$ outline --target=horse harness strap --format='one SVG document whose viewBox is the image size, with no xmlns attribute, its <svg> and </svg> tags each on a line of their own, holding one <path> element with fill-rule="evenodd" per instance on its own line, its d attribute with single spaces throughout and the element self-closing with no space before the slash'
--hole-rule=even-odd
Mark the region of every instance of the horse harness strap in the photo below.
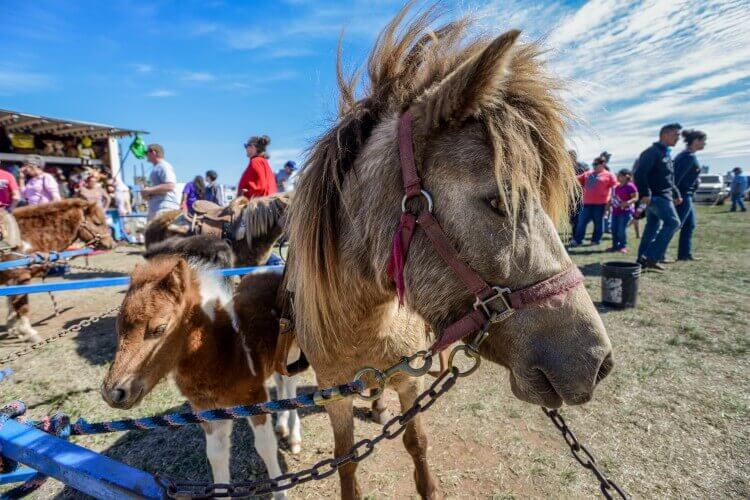
<svg viewBox="0 0 750 500">
<path fill-rule="evenodd" d="M 388 265 L 388 273 L 395 283 L 400 302 L 403 303 L 405 293 L 404 270 L 410 244 L 417 226 L 424 230 L 435 250 L 475 298 L 473 310 L 445 328 L 430 348 L 430 352 L 435 353 L 472 334 L 479 333 L 472 343 L 475 347 L 486 337 L 489 324 L 503 320 L 512 315 L 515 311 L 567 293 L 583 282 L 583 276 L 576 265 L 545 280 L 525 288 L 513 291 L 506 287 L 491 286 L 462 260 L 433 214 L 433 200 L 429 192 L 423 189 L 417 170 L 414 153 L 411 110 L 407 110 L 400 118 L 398 127 L 399 153 L 403 183 L 405 193 L 402 200 L 402 213 L 399 226 L 394 236 L 392 249 Z M 422 196 L 428 205 L 417 216 L 407 210 L 407 200 Z M 493 306 L 501 305 L 501 309 L 497 310 Z"/>
</svg>

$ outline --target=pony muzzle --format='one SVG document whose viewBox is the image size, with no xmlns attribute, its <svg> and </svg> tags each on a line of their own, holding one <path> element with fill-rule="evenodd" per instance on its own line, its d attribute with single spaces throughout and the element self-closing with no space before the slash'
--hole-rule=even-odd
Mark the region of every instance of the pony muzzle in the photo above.
<svg viewBox="0 0 750 500">
<path fill-rule="evenodd" d="M 144 384 L 140 381 L 136 379 L 128 379 L 128 380 L 113 384 L 103 384 L 101 391 L 102 398 L 110 407 L 121 409 L 130 409 L 140 402 L 144 394 Z"/>
</svg>

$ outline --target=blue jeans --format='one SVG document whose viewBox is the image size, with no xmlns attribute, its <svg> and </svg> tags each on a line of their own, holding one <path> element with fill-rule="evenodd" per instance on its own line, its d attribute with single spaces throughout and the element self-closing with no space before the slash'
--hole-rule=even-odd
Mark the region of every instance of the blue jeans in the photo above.
<svg viewBox="0 0 750 500">
<path fill-rule="evenodd" d="M 606 204 L 584 204 L 581 210 L 576 226 L 576 230 L 574 236 L 574 242 L 579 244 L 583 242 L 588 222 L 593 221 L 594 225 L 594 229 L 591 240 L 593 244 L 598 244 L 601 240 L 603 232 L 603 218 Z"/>
<path fill-rule="evenodd" d="M 655 261 L 663 260 L 665 255 L 666 250 L 674 234 L 680 225 L 680 220 L 677 214 L 673 200 L 658 196 L 653 196 L 649 205 L 646 211 L 647 218 L 646 225 L 644 229 L 638 251 L 639 258 L 644 257 L 650 260 Z"/>
<path fill-rule="evenodd" d="M 693 195 L 686 195 L 683 199 L 683 203 L 675 207 L 681 222 L 677 259 L 686 259 L 692 256 L 692 236 L 697 223 L 696 212 L 693 203 Z"/>
<path fill-rule="evenodd" d="M 736 211 L 737 206 L 739 205 L 740 209 L 740 210 L 745 211 L 746 209 L 744 202 L 742 198 L 743 197 L 742 193 L 731 194 L 731 201 L 732 203 L 730 211 Z"/>
<path fill-rule="evenodd" d="M 612 219 L 612 229 L 613 247 L 616 251 L 627 247 L 627 228 L 628 224 L 632 218 L 632 214 L 628 212 L 620 214 L 613 214 Z"/>
</svg>

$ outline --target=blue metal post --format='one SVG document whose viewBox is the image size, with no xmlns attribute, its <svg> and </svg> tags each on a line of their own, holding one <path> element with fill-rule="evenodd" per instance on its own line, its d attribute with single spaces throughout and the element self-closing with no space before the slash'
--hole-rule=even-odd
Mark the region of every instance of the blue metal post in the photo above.
<svg viewBox="0 0 750 500">
<path fill-rule="evenodd" d="M 164 498 L 164 491 L 153 475 L 128 466 L 104 456 L 12 420 L 8 420 L 0 430 L 0 450 L 4 456 L 37 470 L 91 496 L 103 499 L 137 498 L 158 499 Z"/>
</svg>

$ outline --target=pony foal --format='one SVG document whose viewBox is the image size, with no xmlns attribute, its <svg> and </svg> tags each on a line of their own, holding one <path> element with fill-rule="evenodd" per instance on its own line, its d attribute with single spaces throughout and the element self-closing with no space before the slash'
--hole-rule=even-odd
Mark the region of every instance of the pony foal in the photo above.
<svg viewBox="0 0 750 500">
<path fill-rule="evenodd" d="M 160 255 L 136 267 L 131 277 L 131 283 L 117 319 L 118 345 L 115 358 L 103 383 L 102 396 L 109 405 L 118 408 L 133 408 L 166 375 L 173 373 L 178 388 L 196 410 L 257 403 L 269 400 L 264 383 L 272 373 L 279 326 L 273 310 L 281 275 L 272 273 L 245 276 L 233 297 L 230 280 L 217 276 L 214 268 L 194 258 L 186 259 L 175 255 Z M 206 437 L 206 450 L 215 482 L 226 483 L 230 481 L 229 467 L 232 421 L 220 421 L 202 424 Z M 272 478 L 281 474 L 277 456 L 277 445 L 270 416 L 260 415 L 248 419 L 255 436 L 255 446 Z M 288 416 L 291 427 L 290 445 L 293 453 L 299 453 L 301 439 L 299 419 L 295 411 Z M 296 396 L 296 381 L 285 376 L 278 390 L 280 396 L 292 397 Z M 285 498 L 283 492 L 275 498 Z"/>
</svg>

